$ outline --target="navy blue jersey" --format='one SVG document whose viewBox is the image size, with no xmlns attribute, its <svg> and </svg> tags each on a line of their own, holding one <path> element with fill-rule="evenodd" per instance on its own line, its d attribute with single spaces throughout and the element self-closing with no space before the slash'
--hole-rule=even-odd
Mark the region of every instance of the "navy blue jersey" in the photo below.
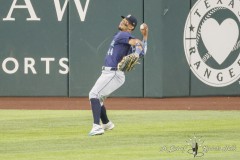
<svg viewBox="0 0 240 160">
<path fill-rule="evenodd" d="M 105 58 L 105 61 L 104 66 L 109 67 L 117 67 L 118 63 L 122 60 L 123 57 L 133 52 L 133 47 L 129 44 L 129 40 L 133 38 L 135 38 L 130 34 L 132 33 L 120 31 L 115 34 L 111 43 L 107 54 Z"/>
</svg>

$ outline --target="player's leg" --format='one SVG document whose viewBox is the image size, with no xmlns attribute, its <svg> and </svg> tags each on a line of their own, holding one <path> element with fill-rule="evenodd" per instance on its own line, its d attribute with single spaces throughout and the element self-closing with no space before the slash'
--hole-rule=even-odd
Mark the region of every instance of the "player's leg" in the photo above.
<svg viewBox="0 0 240 160">
<path fill-rule="evenodd" d="M 110 71 L 111 72 L 105 71 L 103 71 L 101 75 L 97 81 L 94 86 L 91 90 L 89 94 L 89 98 L 91 103 L 93 116 L 94 122 L 94 126 L 92 127 L 100 125 L 101 111 L 101 110 L 103 110 L 103 114 L 102 116 L 106 122 L 108 118 L 107 117 L 106 111 L 105 107 L 102 109 L 103 101 L 104 98 L 106 97 L 121 86 L 124 82 L 125 80 L 125 76 L 123 72 L 118 71 L 114 72 Z M 90 134 L 92 132 L 91 130 Z"/>
<path fill-rule="evenodd" d="M 103 98 L 101 98 L 100 102 L 102 106 L 101 109 L 101 115 L 100 117 L 102 122 L 102 126 L 104 130 L 110 130 L 114 128 L 115 126 L 109 119 L 107 115 L 106 106 L 105 108 L 104 102 L 103 104 L 105 98 L 120 87 L 122 86 L 125 80 L 125 76 L 123 72 L 117 71 L 115 74 L 114 78 L 110 81 L 109 82 L 99 93 Z"/>
<path fill-rule="evenodd" d="M 107 114 L 106 109 L 104 105 L 102 105 L 101 108 L 101 113 L 100 118 L 103 124 L 107 124 L 109 121 Z"/>
<path fill-rule="evenodd" d="M 105 131 L 108 130 L 112 130 L 115 126 L 113 122 L 109 120 L 107 114 L 106 109 L 104 105 L 102 105 L 101 110 L 101 116 L 100 116 L 102 123 L 102 127 Z"/>
<path fill-rule="evenodd" d="M 103 104 L 104 99 L 123 84 L 125 80 L 125 76 L 123 72 L 119 71 L 103 71 L 101 75 L 98 79 L 95 84 L 91 90 L 89 94 L 89 98 L 90 100 L 93 112 L 94 123 L 96 124 L 100 124 L 101 107 Z"/>
<path fill-rule="evenodd" d="M 104 129 L 101 127 L 100 122 L 101 106 L 99 99 L 95 98 L 91 98 L 90 101 L 91 106 L 92 108 L 93 122 L 93 126 L 89 134 L 90 136 L 99 135 L 103 134 L 104 133 Z"/>
</svg>

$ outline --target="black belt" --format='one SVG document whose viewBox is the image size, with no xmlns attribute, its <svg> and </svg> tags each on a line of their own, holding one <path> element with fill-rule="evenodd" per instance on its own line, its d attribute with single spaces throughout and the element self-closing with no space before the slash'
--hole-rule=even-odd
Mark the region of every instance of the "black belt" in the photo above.
<svg viewBox="0 0 240 160">
<path fill-rule="evenodd" d="M 119 69 L 116 67 L 106 67 L 104 66 L 103 65 L 102 70 L 111 71 L 117 71 Z"/>
</svg>

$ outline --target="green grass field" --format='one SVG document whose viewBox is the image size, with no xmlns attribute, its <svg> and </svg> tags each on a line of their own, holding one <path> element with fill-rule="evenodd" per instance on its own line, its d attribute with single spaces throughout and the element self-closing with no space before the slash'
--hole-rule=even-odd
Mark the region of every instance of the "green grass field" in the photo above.
<svg viewBox="0 0 240 160">
<path fill-rule="evenodd" d="M 182 160 L 195 159 L 218 160 L 237 160 L 240 156 L 240 111 L 108 111 L 109 116 L 116 126 L 114 130 L 105 132 L 102 136 L 89 137 L 88 134 L 92 125 L 92 118 L 91 111 L 73 111 L 59 110 L 55 111 L 47 110 L 41 110 L 37 111 L 31 110 L 0 110 L 0 160 L 113 160 Z M 196 139 L 199 145 L 199 156 L 205 154 L 201 157 L 197 157 L 193 158 L 193 155 L 189 153 L 192 148 L 187 144 L 191 138 Z"/>
</svg>

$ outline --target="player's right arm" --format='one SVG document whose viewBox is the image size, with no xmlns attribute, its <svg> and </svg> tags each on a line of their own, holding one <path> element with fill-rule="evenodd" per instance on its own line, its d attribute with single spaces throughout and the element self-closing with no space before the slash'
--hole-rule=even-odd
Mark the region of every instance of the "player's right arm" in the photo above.
<svg viewBox="0 0 240 160">
<path fill-rule="evenodd" d="M 137 46 L 135 45 L 139 43 L 140 44 L 142 44 L 142 41 L 138 39 L 131 39 L 130 38 L 129 43 L 131 46 Z"/>
<path fill-rule="evenodd" d="M 142 56 L 144 56 L 146 54 L 147 50 L 147 40 L 146 42 L 143 38 L 143 41 L 142 41 L 138 39 L 131 39 L 130 38 L 129 43 L 131 46 L 135 46 L 136 50 L 135 52 Z"/>
<path fill-rule="evenodd" d="M 131 39 L 129 40 L 129 44 L 133 46 L 136 46 L 136 52 L 141 55 L 145 55 L 147 51 L 147 47 L 148 31 L 148 27 L 146 23 L 144 23 L 140 26 L 143 26 L 143 28 L 140 27 L 140 31 L 143 37 L 143 40 L 142 41 L 138 39 Z"/>
<path fill-rule="evenodd" d="M 147 50 L 147 46 L 148 32 L 148 25 L 145 23 L 143 23 L 140 27 L 140 31 L 143 37 L 142 43 L 143 43 L 144 52 L 146 55 Z"/>
</svg>

